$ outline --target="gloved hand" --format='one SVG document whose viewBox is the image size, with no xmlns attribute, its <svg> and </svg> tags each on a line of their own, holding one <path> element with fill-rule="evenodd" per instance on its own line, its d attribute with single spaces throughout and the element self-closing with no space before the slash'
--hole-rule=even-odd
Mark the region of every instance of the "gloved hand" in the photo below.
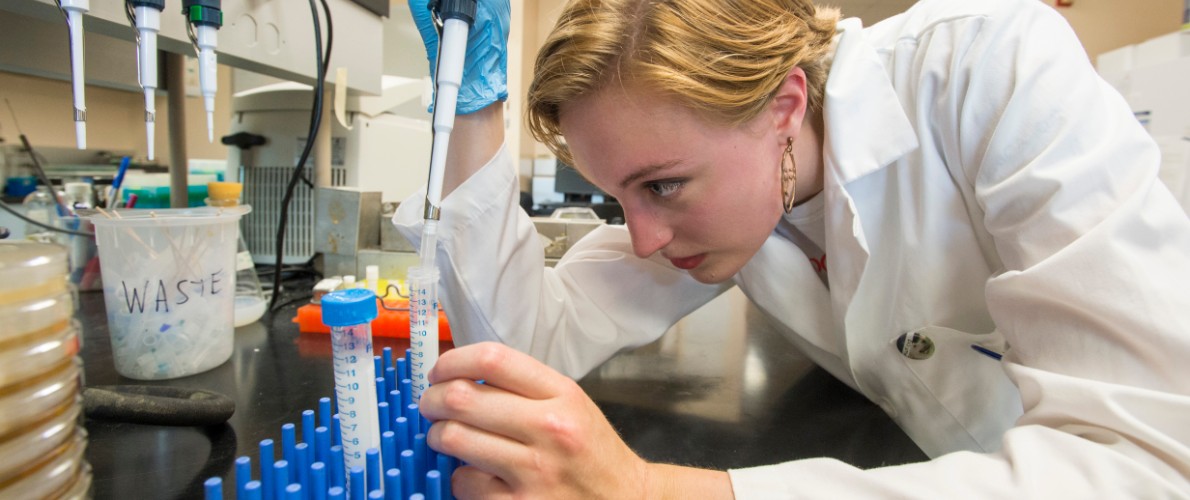
<svg viewBox="0 0 1190 500">
<path fill-rule="evenodd" d="M 456 113 L 467 114 L 475 112 L 495 102 L 507 99 L 507 45 L 510 17 L 510 0 L 478 0 L 475 23 L 470 29 Z M 432 78 L 436 71 L 439 40 L 428 5 L 429 0 L 408 0 L 409 7 L 426 49 Z"/>
</svg>

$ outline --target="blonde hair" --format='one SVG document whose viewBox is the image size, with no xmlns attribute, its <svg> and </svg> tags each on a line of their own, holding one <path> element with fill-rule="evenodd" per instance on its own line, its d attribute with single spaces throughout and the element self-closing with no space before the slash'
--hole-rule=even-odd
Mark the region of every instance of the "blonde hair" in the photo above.
<svg viewBox="0 0 1190 500">
<path fill-rule="evenodd" d="M 739 125 L 757 116 L 767 106 L 790 70 L 799 66 L 806 72 L 809 108 L 813 113 L 821 109 L 836 23 L 839 18 L 839 9 L 814 6 L 810 0 L 571 0 L 538 55 L 533 82 L 529 89 L 526 121 L 534 138 L 546 144 L 564 163 L 574 162 L 562 141 L 559 120 L 561 106 L 591 92 L 614 80 L 630 80 L 663 92 L 711 120 L 728 125 Z"/>
</svg>

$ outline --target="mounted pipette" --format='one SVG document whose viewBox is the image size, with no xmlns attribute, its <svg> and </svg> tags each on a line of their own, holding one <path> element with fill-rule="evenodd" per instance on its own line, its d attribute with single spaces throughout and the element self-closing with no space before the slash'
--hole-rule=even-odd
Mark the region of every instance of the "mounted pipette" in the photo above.
<svg viewBox="0 0 1190 500">
<path fill-rule="evenodd" d="M 437 284 L 439 273 L 434 261 L 442 191 L 447 152 L 454 123 L 459 88 L 462 80 L 469 30 L 474 21 L 477 5 L 475 0 L 432 0 L 430 6 L 439 34 L 439 49 L 436 72 L 436 91 L 433 118 L 433 134 L 420 254 L 420 266 L 408 270 L 410 294 L 410 340 L 413 358 L 411 362 L 414 401 L 418 401 L 428 385 L 427 375 L 438 359 Z"/>
<path fill-rule="evenodd" d="M 89 11 L 89 0 L 58 0 L 59 6 L 65 14 L 69 31 L 74 115 L 77 149 L 86 149 L 86 110 L 84 92 L 84 60 L 83 15 Z"/>
<path fill-rule="evenodd" d="M 216 62 L 217 32 L 222 24 L 221 0 L 183 0 L 183 12 L 188 22 L 188 28 L 192 42 L 196 47 L 198 55 L 200 87 L 207 119 L 208 142 L 213 142 L 213 125 L 214 103 L 217 86 Z"/>
<path fill-rule="evenodd" d="M 145 116 L 148 160 L 154 160 L 155 132 L 155 94 L 158 78 L 157 55 L 157 35 L 160 30 L 160 16 L 165 4 L 165 0 L 127 0 L 126 6 L 133 11 L 131 15 L 136 31 L 138 58 L 138 77 L 145 96 Z"/>
</svg>

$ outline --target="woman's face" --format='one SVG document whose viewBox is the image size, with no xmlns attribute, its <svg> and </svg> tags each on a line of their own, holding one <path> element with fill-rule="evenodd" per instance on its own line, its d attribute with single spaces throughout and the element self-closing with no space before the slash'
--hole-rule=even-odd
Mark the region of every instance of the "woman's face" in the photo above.
<svg viewBox="0 0 1190 500">
<path fill-rule="evenodd" d="M 635 254 L 643 259 L 658 252 L 702 283 L 724 282 L 736 274 L 763 244 L 779 220 L 782 211 L 779 172 L 784 141 L 763 114 L 746 125 L 728 127 L 711 123 L 657 93 L 612 85 L 564 106 L 559 123 L 580 172 L 589 180 L 622 203 Z"/>
</svg>

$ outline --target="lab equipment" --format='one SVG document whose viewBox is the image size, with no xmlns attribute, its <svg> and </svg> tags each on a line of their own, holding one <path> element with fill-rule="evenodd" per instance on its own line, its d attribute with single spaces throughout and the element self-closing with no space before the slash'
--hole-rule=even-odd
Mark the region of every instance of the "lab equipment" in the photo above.
<svg viewBox="0 0 1190 500">
<path fill-rule="evenodd" d="M 234 261 L 235 277 L 235 297 L 234 326 L 239 327 L 258 321 L 266 311 L 267 303 L 255 268 L 255 264 L 242 235 L 237 228 L 237 248 Z M 232 182 L 209 182 L 208 187 L 208 197 L 205 204 L 214 207 L 232 207 L 239 206 L 239 199 L 243 184 Z"/>
<path fill-rule="evenodd" d="M 184 209 L 109 211 L 97 210 L 85 211 L 81 214 L 95 225 L 104 286 L 104 297 L 116 370 L 123 376 L 144 380 L 175 378 L 205 371 L 221 364 L 231 357 L 234 340 L 234 297 L 235 275 L 231 268 L 238 238 L 237 222 L 250 206 Z"/>
<path fill-rule="evenodd" d="M 80 349 L 79 327 L 72 321 L 73 301 L 66 277 L 68 267 L 66 250 L 58 245 L 17 241 L 0 241 L 0 317 L 4 318 L 4 328 L 0 328 L 0 498 L 40 498 L 62 492 L 65 498 L 81 498 L 90 486 L 91 471 L 83 456 L 87 441 L 85 430 L 80 426 L 79 377 L 81 370 L 77 355 Z"/>
<path fill-rule="evenodd" d="M 86 149 L 86 111 L 84 89 L 84 60 L 83 15 L 90 10 L 90 0 L 59 0 L 59 4 L 64 12 L 69 30 L 74 115 L 77 149 Z"/>
<path fill-rule="evenodd" d="M 348 289 L 329 293 L 322 298 L 323 320 L 331 328 L 334 374 L 346 468 L 363 467 L 367 464 L 365 454 L 369 448 L 381 448 L 380 439 L 373 359 L 372 339 L 370 323 L 377 315 L 376 296 L 366 289 Z"/>
<path fill-rule="evenodd" d="M 213 142 L 213 126 L 214 104 L 217 87 L 216 61 L 217 33 L 223 22 L 220 0 L 183 0 L 183 13 L 188 23 L 188 32 L 197 51 L 199 70 L 200 87 L 207 119 L 208 142 Z"/>
<path fill-rule="evenodd" d="M 60 227 L 60 213 L 59 206 L 49 186 L 43 185 L 38 185 L 35 190 L 24 198 L 23 203 L 27 217 L 44 225 L 28 223 L 25 230 L 26 238 L 45 243 L 52 243 L 65 244 L 66 234 L 55 232 L 44 226 Z"/>
<path fill-rule="evenodd" d="M 348 498 L 366 498 L 381 491 L 385 499 L 407 499 L 416 497 L 450 499 L 449 480 L 458 462 L 452 457 L 431 452 L 424 444 L 424 435 L 419 433 L 420 446 L 414 446 L 412 440 L 400 447 L 395 458 L 388 458 L 395 450 L 369 448 L 364 450 L 365 461 L 363 465 L 351 465 L 345 461 L 342 447 L 336 445 L 319 452 L 325 445 L 322 440 L 328 426 L 347 412 L 365 410 L 362 400 L 357 399 L 352 407 L 340 406 L 332 416 L 329 398 L 320 398 L 317 412 L 310 410 L 301 411 L 303 431 L 299 433 L 289 424 L 282 426 L 283 439 L 300 436 L 304 441 L 293 445 L 292 459 L 274 456 L 273 442 L 270 438 L 260 442 L 259 482 L 253 481 L 250 460 L 238 460 L 234 475 L 236 483 L 235 491 L 239 496 L 241 488 L 253 483 L 263 484 L 264 498 L 273 498 L 297 484 L 313 498 L 334 498 L 345 486 L 350 494 Z M 307 443 L 305 428 L 310 426 L 307 411 L 318 416 L 315 444 Z M 388 373 L 401 358 L 395 359 L 382 359 L 381 372 Z M 336 376 L 337 401 L 343 401 L 344 390 Z M 384 441 L 386 448 L 397 441 L 390 430 Z M 338 296 L 347 293 L 366 295 L 366 289 L 335 292 Z M 404 421 L 406 417 L 396 417 L 396 411 L 389 417 L 394 421 Z M 250 464 L 248 470 L 242 470 L 240 463 Z M 313 460 L 309 456 L 309 449 L 314 449 Z M 373 411 L 379 402 L 370 402 Z M 363 363 L 371 368 L 372 361 Z M 364 391 L 349 391 L 350 395 Z"/>
<path fill-rule="evenodd" d="M 459 87 L 461 83 L 469 30 L 476 12 L 476 2 L 472 0 L 461 0 L 433 4 L 436 25 L 441 27 L 437 59 L 435 108 L 433 115 L 433 136 L 420 253 L 420 265 L 409 269 L 409 278 L 411 291 L 410 340 L 414 351 L 413 368 L 413 400 L 418 402 L 428 383 L 426 376 L 438 359 L 437 303 L 437 289 L 438 271 L 434 261 L 445 165 L 450 135 L 453 129 Z"/>
<path fill-rule="evenodd" d="M 165 386 L 129 385 L 88 387 L 83 390 L 83 403 L 85 415 L 92 419 L 154 425 L 189 426 L 205 426 L 222 424 L 228 420 L 235 411 L 235 401 L 226 395 L 210 391 Z"/>
<path fill-rule="evenodd" d="M 127 0 L 126 6 L 133 10 L 132 16 L 135 25 L 137 46 L 138 78 L 144 93 L 145 103 L 145 119 L 147 144 L 147 158 L 152 161 L 155 157 L 155 94 L 158 79 L 157 56 L 157 37 L 161 27 L 161 13 L 164 9 L 165 0 Z M 118 179 L 112 187 L 118 189 Z"/>
</svg>

